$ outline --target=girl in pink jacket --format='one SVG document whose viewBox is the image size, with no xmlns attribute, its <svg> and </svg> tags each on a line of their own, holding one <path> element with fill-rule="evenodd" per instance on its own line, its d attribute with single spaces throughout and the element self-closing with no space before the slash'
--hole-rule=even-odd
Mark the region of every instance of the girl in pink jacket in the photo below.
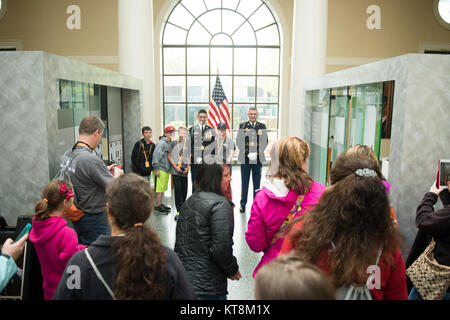
<svg viewBox="0 0 450 320">
<path fill-rule="evenodd" d="M 253 273 L 253 278 L 262 266 L 277 257 L 284 239 L 283 231 L 289 222 L 312 209 L 319 199 L 326 186 L 316 182 L 306 173 L 307 161 L 310 151 L 309 145 L 304 141 L 296 137 L 288 137 L 280 140 L 272 149 L 271 162 L 267 175 L 267 180 L 264 184 L 262 189 L 257 192 L 251 209 L 251 213 L 245 237 L 250 249 L 256 252 L 264 252 L 264 255 Z"/>
<path fill-rule="evenodd" d="M 35 204 L 35 215 L 32 222 L 32 228 L 30 234 L 29 239 L 33 244 L 40 262 L 43 281 L 44 299 L 51 300 L 66 266 L 69 260 L 76 252 L 88 246 L 78 245 L 78 239 L 75 231 L 69 227 L 63 215 L 65 211 L 71 207 L 73 203 L 73 187 L 69 184 L 62 181 L 52 181 L 44 187 L 40 200 Z"/>
</svg>

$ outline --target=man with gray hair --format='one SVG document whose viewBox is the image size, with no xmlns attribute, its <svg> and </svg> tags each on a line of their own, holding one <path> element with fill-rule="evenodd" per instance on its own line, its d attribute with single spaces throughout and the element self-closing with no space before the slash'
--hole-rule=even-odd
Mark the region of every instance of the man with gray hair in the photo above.
<svg viewBox="0 0 450 320">
<path fill-rule="evenodd" d="M 105 126 L 100 118 L 90 115 L 82 118 L 79 128 L 79 136 L 78 140 L 73 147 L 66 151 L 63 157 L 63 165 L 67 165 L 67 170 L 74 188 L 74 206 L 82 212 L 77 218 L 72 220 L 76 232 L 77 232 L 79 243 L 88 245 L 96 240 L 99 235 L 110 235 L 111 230 L 107 220 L 105 209 L 106 206 L 104 197 L 106 185 L 124 172 L 115 165 L 107 167 L 101 158 L 97 156 L 95 150 L 100 144 Z"/>
</svg>

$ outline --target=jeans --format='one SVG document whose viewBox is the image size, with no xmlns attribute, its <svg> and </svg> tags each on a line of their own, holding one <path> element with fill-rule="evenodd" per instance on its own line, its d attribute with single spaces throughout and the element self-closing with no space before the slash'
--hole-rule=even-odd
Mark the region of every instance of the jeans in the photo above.
<svg viewBox="0 0 450 320">
<path fill-rule="evenodd" d="M 180 212 L 180 209 L 182 205 L 185 201 L 187 196 L 188 182 L 188 176 L 172 175 L 173 179 L 174 186 L 175 192 L 175 203 L 177 212 Z"/>
<path fill-rule="evenodd" d="M 250 176 L 250 172 L 252 172 L 253 190 L 253 197 L 255 197 L 256 191 L 260 189 L 261 173 L 262 163 L 258 163 L 256 164 L 241 164 L 241 179 L 242 183 L 241 196 L 240 206 L 245 207 L 247 203 L 248 192 Z"/>
<path fill-rule="evenodd" d="M 409 295 L 409 300 L 423 300 L 423 299 L 418 291 L 417 291 L 416 287 L 413 287 Z M 443 298 L 441 299 L 444 300 L 450 300 L 450 293 L 447 292 Z"/>
<path fill-rule="evenodd" d="M 101 235 L 111 235 L 111 229 L 107 219 L 106 213 L 99 213 L 101 214 L 91 215 L 85 214 L 80 220 L 73 222 L 73 225 L 78 237 L 79 243 L 85 245 L 89 245 L 97 239 Z"/>
</svg>

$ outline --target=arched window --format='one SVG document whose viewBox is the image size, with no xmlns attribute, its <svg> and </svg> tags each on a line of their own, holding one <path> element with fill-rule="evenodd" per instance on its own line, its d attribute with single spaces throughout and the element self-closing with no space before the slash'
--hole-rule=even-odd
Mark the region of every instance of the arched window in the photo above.
<svg viewBox="0 0 450 320">
<path fill-rule="evenodd" d="M 201 109 L 208 110 L 212 92 L 218 73 L 228 101 L 234 139 L 240 122 L 248 120 L 247 111 L 250 106 L 258 107 L 259 121 L 266 123 L 270 141 L 278 140 L 278 128 L 280 73 L 280 37 L 279 24 L 264 0 L 181 0 L 174 7 L 165 23 L 162 39 L 162 77 L 163 85 L 164 125 L 185 126 L 189 127 L 195 124 L 197 111 Z"/>
</svg>

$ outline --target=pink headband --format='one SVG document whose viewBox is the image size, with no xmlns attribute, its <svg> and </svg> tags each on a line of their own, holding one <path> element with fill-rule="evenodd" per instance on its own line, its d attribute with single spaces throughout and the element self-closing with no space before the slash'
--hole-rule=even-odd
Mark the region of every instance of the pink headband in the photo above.
<svg viewBox="0 0 450 320">
<path fill-rule="evenodd" d="M 62 183 L 60 188 L 59 191 L 60 194 L 66 193 L 65 198 L 66 199 L 68 199 L 74 196 L 74 195 L 73 191 L 68 189 L 65 183 Z"/>
</svg>

